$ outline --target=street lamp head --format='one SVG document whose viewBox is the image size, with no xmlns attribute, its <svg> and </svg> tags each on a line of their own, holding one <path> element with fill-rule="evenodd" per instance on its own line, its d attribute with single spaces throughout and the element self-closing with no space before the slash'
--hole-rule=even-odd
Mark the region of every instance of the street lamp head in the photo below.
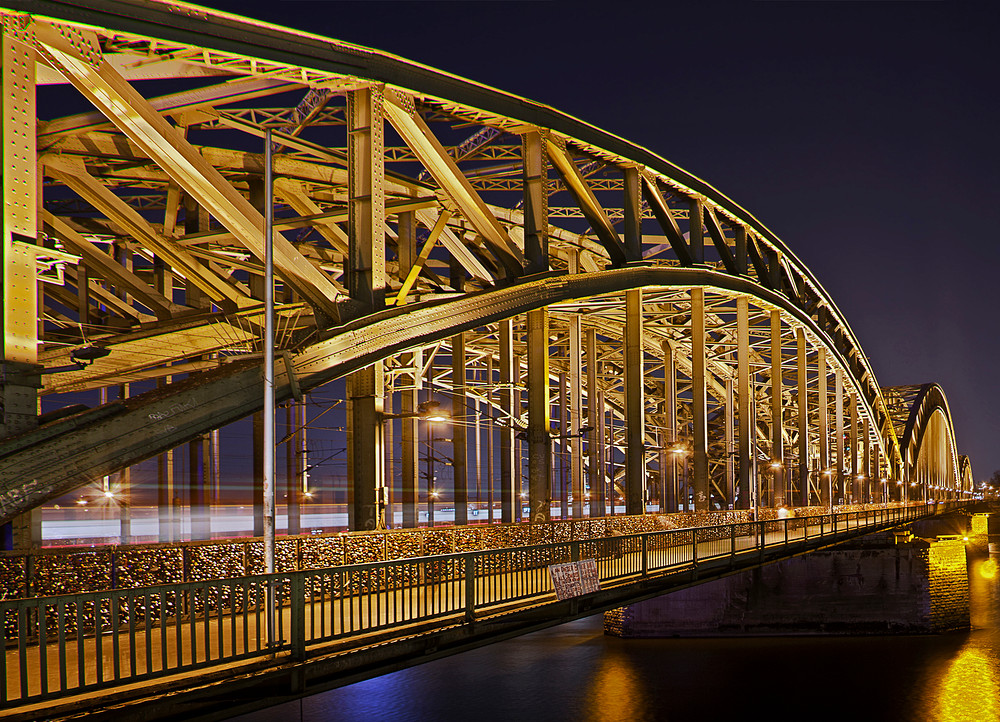
<svg viewBox="0 0 1000 722">
<path fill-rule="evenodd" d="M 772 460 L 769 466 L 773 469 L 778 469 L 782 467 L 783 465 L 781 461 L 777 460 Z"/>
</svg>

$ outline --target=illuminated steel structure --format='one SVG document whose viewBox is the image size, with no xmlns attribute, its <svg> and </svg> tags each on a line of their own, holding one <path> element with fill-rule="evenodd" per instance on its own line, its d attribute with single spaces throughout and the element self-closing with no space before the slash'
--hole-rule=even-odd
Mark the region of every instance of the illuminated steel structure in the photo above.
<svg viewBox="0 0 1000 722">
<path fill-rule="evenodd" d="M 706 183 L 651 152 L 551 108 L 384 53 L 176 2 L 128 0 L 8 0 L 3 15 L 3 415 L 0 432 L 0 520 L 30 520 L 32 510 L 61 494 L 187 443 L 202 462 L 212 455 L 211 432 L 262 409 L 260 329 L 263 325 L 263 131 L 274 137 L 277 399 L 286 403 L 335 378 L 346 377 L 352 529 L 385 527 L 387 430 L 399 429 L 404 525 L 417 524 L 420 390 L 423 383 L 452 395 L 453 430 L 456 522 L 466 523 L 470 430 L 488 429 L 505 523 L 521 516 L 521 457 L 527 457 L 527 503 L 533 523 L 550 518 L 553 448 L 568 451 L 568 514 L 602 516 L 611 495 L 635 515 L 653 500 L 673 510 L 874 502 L 922 494 L 951 499 L 972 491 L 967 459 L 961 470 L 945 397 L 937 386 L 882 390 L 848 323 L 813 274 L 757 219 Z M 152 381 L 157 389 L 39 425 L 38 396 Z M 69 84 L 93 108 L 60 118 L 37 118 L 36 85 Z M 206 528 L 205 499 L 194 499 L 196 525 Z M 150 80 L 165 80 L 169 92 L 146 98 Z M 437 354 L 451 362 L 433 371 Z"/>
</svg>

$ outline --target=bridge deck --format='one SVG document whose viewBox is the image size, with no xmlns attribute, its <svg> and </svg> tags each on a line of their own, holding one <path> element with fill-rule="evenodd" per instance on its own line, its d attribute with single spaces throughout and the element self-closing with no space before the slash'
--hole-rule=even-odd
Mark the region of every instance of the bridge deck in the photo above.
<svg viewBox="0 0 1000 722">
<path fill-rule="evenodd" d="M 150 693 L 150 681 L 157 679 L 156 690 L 188 687 L 296 663 L 322 655 L 338 655 L 446 629 L 500 618 L 557 603 L 547 566 L 576 559 L 595 558 L 602 592 L 686 572 L 685 584 L 701 569 L 721 560 L 727 569 L 747 568 L 776 556 L 786 556 L 910 519 L 927 512 L 920 506 L 804 518 L 675 530 L 584 541 L 403 560 L 306 572 L 2 602 L 0 612 L 7 628 L 8 648 L 2 660 L 4 714 L 29 715 L 63 696 L 77 708 Z M 277 606 L 275 645 L 268 646 L 266 594 L 270 588 Z M 39 646 L 39 634 L 50 641 Z"/>
</svg>

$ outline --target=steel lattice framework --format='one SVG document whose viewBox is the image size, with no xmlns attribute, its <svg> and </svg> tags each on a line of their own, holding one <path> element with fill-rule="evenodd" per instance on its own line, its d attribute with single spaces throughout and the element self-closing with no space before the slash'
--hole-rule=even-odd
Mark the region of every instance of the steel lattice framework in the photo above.
<svg viewBox="0 0 1000 722">
<path fill-rule="evenodd" d="M 620 492 L 634 514 L 654 495 L 673 508 L 691 498 L 697 510 L 767 504 L 865 502 L 908 493 L 912 481 L 950 496 L 972 490 L 967 458 L 959 465 L 947 402 L 938 386 L 881 388 L 849 325 L 819 282 L 786 245 L 749 213 L 708 184 L 649 151 L 545 106 L 377 51 L 175 2 L 131 0 L 8 0 L 3 15 L 3 175 L 4 416 L 0 439 L 0 516 L 6 521 L 82 484 L 168 450 L 260 410 L 263 307 L 263 132 L 271 128 L 275 151 L 278 398 L 288 402 L 335 378 L 346 376 L 353 527 L 384 525 L 386 428 L 401 434 L 403 523 L 416 523 L 418 415 L 423 385 L 453 394 L 453 414 L 487 420 L 496 443 L 504 521 L 516 518 L 521 454 L 527 456 L 531 520 L 548 518 L 553 450 L 569 452 L 573 516 L 603 514 L 606 495 Z M 37 419 L 37 396 L 145 383 L 158 382 L 156 389 L 56 420 Z M 84 113 L 39 119 L 36 86 L 68 85 L 93 106 Z M 455 425 L 456 521 L 462 523 L 468 471 L 466 425 Z"/>
</svg>

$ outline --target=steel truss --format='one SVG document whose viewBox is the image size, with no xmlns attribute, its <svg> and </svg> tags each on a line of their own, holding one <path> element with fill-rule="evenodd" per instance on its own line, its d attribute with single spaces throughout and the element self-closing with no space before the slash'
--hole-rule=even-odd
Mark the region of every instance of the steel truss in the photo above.
<svg viewBox="0 0 1000 722">
<path fill-rule="evenodd" d="M 259 411 L 263 276 L 263 130 L 275 137 L 275 256 L 280 399 L 292 399 L 337 377 L 347 376 L 354 528 L 381 528 L 389 498 L 384 434 L 401 434 L 404 523 L 413 525 L 420 494 L 415 414 L 427 387 L 447 392 L 455 415 L 455 500 L 461 505 L 488 448 L 505 522 L 518 518 L 524 480 L 533 521 L 546 520 L 554 498 L 573 516 L 604 514 L 606 499 L 620 495 L 631 514 L 651 503 L 702 510 L 760 505 L 824 505 L 906 498 L 911 481 L 954 495 L 972 490 L 967 458 L 960 463 L 946 401 L 939 387 L 882 390 L 848 323 L 812 273 L 759 221 L 715 189 L 652 153 L 545 107 L 371 50 L 220 16 L 177 3 L 105 0 L 86 9 L 58 0 L 8 1 L 4 16 L 4 414 L 0 447 L 0 517 L 8 521 L 74 488 L 200 438 L 231 421 Z M 157 390 L 38 426 L 36 397 L 155 381 Z M 95 110 L 63 117 L 40 117 L 35 84 L 61 84 L 91 101 Z M 137 84 L 154 77 L 177 86 L 170 94 L 146 99 Z M 94 347 L 110 352 L 74 367 Z"/>
</svg>

